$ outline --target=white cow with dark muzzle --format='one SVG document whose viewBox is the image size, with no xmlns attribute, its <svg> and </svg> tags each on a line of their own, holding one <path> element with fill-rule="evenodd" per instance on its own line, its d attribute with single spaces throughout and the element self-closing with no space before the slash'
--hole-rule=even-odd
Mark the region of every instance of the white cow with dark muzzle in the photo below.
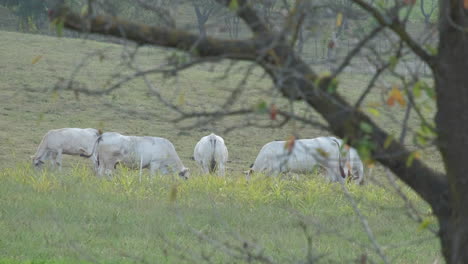
<svg viewBox="0 0 468 264">
<path fill-rule="evenodd" d="M 176 173 L 182 178 L 187 179 L 189 175 L 189 170 L 185 167 L 177 154 L 173 145 L 168 139 L 157 137 L 150 137 L 128 136 L 113 132 L 109 132 L 101 135 L 96 142 L 94 151 L 97 158 L 97 173 L 100 177 L 104 174 L 108 175 L 112 173 L 118 163 L 130 168 L 135 169 L 148 168 L 153 176 L 158 170 L 161 174 Z"/>
<path fill-rule="evenodd" d="M 219 176 L 224 176 L 227 162 L 228 158 L 228 151 L 223 139 L 223 138 L 212 133 L 209 135 L 201 138 L 194 148 L 194 158 L 200 167 L 204 174 L 212 173 L 216 171 Z"/>
<path fill-rule="evenodd" d="M 93 146 L 100 134 L 100 133 L 97 129 L 89 128 L 82 129 L 80 128 L 63 128 L 48 131 L 43 138 L 34 156 L 32 156 L 33 164 L 37 169 L 49 159 L 53 167 L 56 165 L 61 169 L 62 163 L 62 154 L 71 155 L 78 155 L 92 151 Z M 94 163 L 96 157 L 90 156 Z"/>
<path fill-rule="evenodd" d="M 353 174 L 354 170 L 346 170 L 344 167 L 347 163 L 348 156 L 353 158 L 355 166 L 359 168 L 356 158 L 357 153 L 354 149 L 345 154 L 341 152 L 345 151 L 341 147 L 342 141 L 338 139 L 330 137 L 320 137 L 312 139 L 300 139 L 294 141 L 294 145 L 289 152 L 286 141 L 276 141 L 270 142 L 263 146 L 251 168 L 247 172 L 247 178 L 253 172 L 262 172 L 268 175 L 277 175 L 284 172 L 305 173 L 309 173 L 313 171 L 314 167 L 318 165 L 324 168 L 327 172 L 328 179 L 332 182 L 342 182 L 348 173 Z"/>
</svg>

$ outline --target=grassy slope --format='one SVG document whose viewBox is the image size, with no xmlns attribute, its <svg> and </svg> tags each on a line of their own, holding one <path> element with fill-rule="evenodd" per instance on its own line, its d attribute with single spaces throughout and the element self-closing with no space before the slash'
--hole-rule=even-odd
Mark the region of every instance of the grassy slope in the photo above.
<svg viewBox="0 0 468 264">
<path fill-rule="evenodd" d="M 232 244 L 240 245 L 237 236 L 256 242 L 266 247 L 266 253 L 281 263 L 298 260 L 306 255 L 305 237 L 298 225 L 300 213 L 307 215 L 315 253 L 326 254 L 324 263 L 348 263 L 364 254 L 369 254 L 371 246 L 360 224 L 348 202 L 336 185 L 329 185 L 317 179 L 294 181 L 258 178 L 248 185 L 242 178 L 232 177 L 225 179 L 210 177 L 196 177 L 184 183 L 167 177 L 154 179 L 152 183 L 146 178 L 139 184 L 137 173 L 126 173 L 109 181 L 97 180 L 87 169 L 77 168 L 61 175 L 53 174 L 36 175 L 24 168 L 5 170 L 1 176 L 0 197 L 2 207 L 1 222 L 0 258 L 30 259 L 87 260 L 110 262 L 131 260 L 138 257 L 154 263 L 175 262 L 174 256 L 182 252 L 191 256 L 197 256 L 202 251 L 213 253 L 215 259 L 226 262 L 229 258 L 213 249 L 208 242 L 197 240 L 195 232 L 199 231 Z M 363 187 L 353 186 L 352 190 L 369 222 L 380 242 L 389 247 L 386 251 L 394 263 L 427 263 L 437 256 L 437 241 L 415 224 L 409 223 L 398 199 L 382 189 L 370 185 Z M 170 192 L 177 185 L 177 198 L 175 203 L 169 202 Z M 411 198 L 422 210 L 424 206 L 411 194 Z M 165 256 L 166 249 L 169 256 Z"/>
<path fill-rule="evenodd" d="M 178 252 L 174 247 L 178 246 L 200 252 L 201 248 L 213 251 L 196 238 L 186 227 L 187 222 L 196 229 L 228 239 L 232 233 L 238 233 L 265 246 L 268 252 L 281 262 L 294 260 L 305 254 L 305 239 L 297 225 L 297 218 L 290 210 L 300 210 L 327 227 L 313 228 L 314 246 L 319 253 L 328 254 L 326 261 L 348 262 L 366 252 L 358 244 L 370 245 L 349 204 L 335 188 L 316 179 L 293 181 L 260 180 L 247 187 L 238 173 L 251 163 L 261 146 L 268 141 L 285 138 L 293 131 L 293 127 L 265 130 L 245 128 L 234 131 L 226 137 L 233 173 L 225 180 L 197 176 L 189 182 L 179 183 L 179 198 L 176 207 L 168 202 L 168 194 L 175 182 L 170 179 L 157 179 L 152 183 L 137 183 L 137 175 L 128 173 L 109 181 L 98 181 L 86 170 L 73 164 L 87 165 L 87 160 L 65 157 L 65 169 L 62 175 L 49 174 L 35 175 L 27 168 L 17 165 L 29 161 L 46 130 L 62 127 L 98 127 L 127 134 L 160 136 L 171 139 L 184 163 L 195 171 L 195 166 L 189 158 L 198 139 L 211 131 L 220 131 L 225 127 L 240 123 L 242 119 L 228 119 L 203 128 L 180 131 L 164 119 L 175 115 L 147 94 L 142 81 L 134 81 L 111 95 L 100 97 L 81 96 L 79 101 L 69 92 L 43 93 L 41 88 L 52 88 L 59 77 L 67 77 L 86 52 L 107 47 L 105 60 L 92 59 L 90 64 L 77 78 L 91 87 L 101 87 L 116 69 L 121 50 L 119 46 L 93 42 L 14 33 L 0 32 L 0 165 L 3 169 L 1 173 L 0 198 L 0 258 L 31 259 L 85 259 L 89 257 L 104 262 L 116 261 L 126 254 L 151 260 L 174 261 L 165 258 L 162 249 L 168 247 L 172 255 Z M 402 204 L 395 196 L 374 186 L 368 186 L 354 191 L 364 212 L 381 243 L 389 246 L 387 251 L 397 263 L 426 263 L 433 260 L 439 245 L 433 240 L 407 245 L 411 241 L 431 237 L 426 231 L 418 231 L 418 225 L 410 223 L 401 208 Z M 242 77 L 242 73 L 233 73 L 227 81 L 215 81 L 222 69 L 218 64 L 212 73 L 207 66 L 199 66 L 181 74 L 176 82 L 154 77 L 154 83 L 163 94 L 179 101 L 189 109 L 211 109 L 222 100 L 226 90 L 233 90 Z M 250 88 L 240 103 L 255 104 L 270 81 L 253 79 L 246 86 Z M 163 63 L 161 50 L 145 49 L 138 60 L 146 67 Z M 342 81 L 351 98 L 356 98 L 359 87 L 364 87 L 365 77 L 356 76 Z M 327 228 L 338 229 L 347 237 L 357 240 L 353 243 L 345 242 L 326 231 Z M 294 130 L 304 137 L 321 136 L 323 132 L 308 128 Z M 435 167 L 440 167 L 438 158 L 427 154 Z M 411 195 L 420 210 L 427 210 L 424 204 Z M 398 133 L 398 129 L 383 120 L 385 127 Z M 38 55 L 44 56 L 34 66 L 30 62 Z M 172 247 L 160 237 L 166 237 L 176 245 Z M 378 95 L 371 95 L 370 101 L 378 99 Z M 254 75 L 261 76 L 261 70 L 255 70 Z M 25 91 L 24 86 L 30 87 L 33 91 Z M 280 104 L 282 100 L 269 98 Z M 216 258 L 226 259 L 217 253 Z"/>
</svg>

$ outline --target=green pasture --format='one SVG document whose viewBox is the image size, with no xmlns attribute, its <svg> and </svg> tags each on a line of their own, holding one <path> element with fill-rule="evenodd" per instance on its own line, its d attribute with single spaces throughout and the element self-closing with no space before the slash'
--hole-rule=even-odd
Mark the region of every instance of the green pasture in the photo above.
<svg viewBox="0 0 468 264">
<path fill-rule="evenodd" d="M 135 47 L 81 40 L 14 33 L 0 31 L 0 263 L 22 263 L 46 261 L 51 263 L 88 262 L 94 263 L 137 262 L 162 263 L 201 262 L 206 256 L 214 263 L 247 263 L 232 256 L 226 248 L 242 247 L 244 243 L 255 253 L 263 252 L 279 263 L 295 263 L 305 259 L 307 252 L 307 240 L 300 223 L 307 223 L 307 232 L 312 238 L 313 255 L 320 256 L 323 263 L 353 263 L 365 254 L 380 264 L 369 239 L 349 200 L 338 185 L 326 183 L 322 174 L 304 175 L 300 179 L 268 178 L 258 174 L 251 182 L 246 182 L 242 173 L 253 161 L 262 146 L 272 140 L 285 139 L 294 134 L 303 138 L 329 135 L 328 132 L 298 123 L 289 123 L 282 128 L 266 129 L 245 126 L 250 119 L 262 124 L 276 124 L 262 110 L 250 117 L 231 117 L 189 128 L 196 120 L 185 120 L 176 124 L 169 121 L 179 116 L 153 97 L 141 78 L 125 84 L 120 89 L 101 97 L 53 89 L 60 80 L 68 80 L 85 56 L 98 50 L 103 53 L 89 59 L 74 79 L 87 89 L 98 90 L 118 80 L 117 71 L 123 75 L 131 73 L 124 65 L 119 64 L 126 51 L 132 52 Z M 91 127 L 132 135 L 165 137 L 172 141 L 184 164 L 192 170 L 192 177 L 185 182 L 171 176 L 149 179 L 145 172 L 140 183 L 138 172 L 122 169 L 111 179 L 98 179 L 92 174 L 88 160 L 65 156 L 63 172 L 31 170 L 29 163 L 42 137 L 48 130 L 63 127 Z M 393 263 L 432 263 L 439 255 L 438 241 L 428 229 L 437 227 L 427 205 L 408 189 L 402 188 L 417 210 L 423 213 L 423 225 L 409 218 L 403 202 L 396 194 L 369 181 L 365 186 L 349 186 L 351 194 L 383 249 Z M 224 76 L 230 61 L 199 65 L 170 78 L 160 75 L 150 76 L 150 82 L 168 100 L 188 111 L 215 111 L 239 85 L 251 65 L 239 62 Z M 199 175 L 196 165 L 190 158 L 198 138 L 212 132 L 221 134 L 225 139 L 230 155 L 229 172 L 225 178 Z M 272 84 L 261 69 L 253 67 L 234 107 L 258 107 L 264 101 L 288 110 L 290 105 L 272 90 Z M 136 55 L 137 67 L 147 69 L 166 63 L 166 55 L 183 56 L 163 49 L 141 48 Z M 341 77 L 339 90 L 350 100 L 356 100 L 370 76 L 354 74 Z M 397 107 L 382 107 L 375 121 L 398 136 L 403 111 Z M 421 156 L 435 169 L 442 169 L 440 157 L 430 148 Z M 377 88 L 364 103 L 364 112 L 368 105 L 382 104 L 381 88 Z M 316 114 L 301 103 L 295 103 L 294 107 L 298 114 L 321 120 Z M 386 183 L 382 167 L 372 169 L 372 177 Z M 412 116 L 410 126 L 415 129 L 420 124 Z M 239 127 L 228 134 L 222 134 L 225 129 L 234 126 Z"/>
</svg>

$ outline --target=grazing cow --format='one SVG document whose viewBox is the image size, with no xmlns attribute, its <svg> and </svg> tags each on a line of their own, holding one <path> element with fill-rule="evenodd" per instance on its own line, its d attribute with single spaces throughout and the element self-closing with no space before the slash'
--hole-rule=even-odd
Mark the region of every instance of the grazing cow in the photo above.
<svg viewBox="0 0 468 264">
<path fill-rule="evenodd" d="M 48 131 L 43 138 L 37 150 L 36 154 L 32 157 L 33 164 L 37 169 L 49 159 L 53 167 L 56 165 L 61 169 L 62 163 L 62 154 L 73 155 L 78 155 L 92 151 L 93 145 L 101 133 L 97 129 L 89 128 L 84 129 L 78 128 L 63 128 Z M 93 160 L 94 163 L 96 157 L 90 156 Z"/>
<path fill-rule="evenodd" d="M 201 138 L 200 140 L 196 145 L 194 151 L 194 158 L 201 168 L 202 172 L 205 174 L 212 173 L 217 170 L 218 176 L 224 176 L 226 163 L 228 159 L 228 151 L 223 139 L 223 138 L 212 133 L 209 135 Z"/>
<path fill-rule="evenodd" d="M 253 172 L 263 172 L 268 175 L 277 175 L 284 172 L 306 173 L 311 172 L 316 165 L 323 167 L 327 172 L 328 179 L 332 182 L 343 181 L 345 175 L 342 171 L 347 155 L 343 157 L 341 150 L 342 141 L 329 137 L 319 137 L 312 139 L 305 139 L 295 140 L 294 147 L 288 150 L 286 141 L 276 141 L 270 142 L 263 146 L 258 155 L 255 161 L 247 172 L 247 178 Z M 357 153 L 353 152 L 348 156 L 356 157 Z M 348 170 L 348 173 L 353 173 L 353 170 Z"/>
<path fill-rule="evenodd" d="M 127 136 L 113 132 L 109 132 L 101 135 L 96 142 L 93 152 L 97 155 L 97 173 L 100 177 L 104 174 L 108 175 L 112 173 L 118 163 L 130 168 L 135 169 L 149 168 L 151 176 L 158 170 L 163 174 L 168 174 L 169 172 L 178 173 L 180 177 L 187 179 L 189 175 L 188 169 L 182 163 L 172 143 L 166 139 L 158 137 L 149 137 Z"/>
</svg>

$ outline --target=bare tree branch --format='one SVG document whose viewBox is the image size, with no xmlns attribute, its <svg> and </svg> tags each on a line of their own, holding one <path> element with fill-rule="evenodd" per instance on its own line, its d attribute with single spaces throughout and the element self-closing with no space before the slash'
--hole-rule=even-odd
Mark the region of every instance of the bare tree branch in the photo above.
<svg viewBox="0 0 468 264">
<path fill-rule="evenodd" d="M 383 26 L 379 26 L 379 27 L 374 28 L 369 34 L 358 42 L 355 46 L 347 55 L 338 68 L 333 72 L 333 76 L 337 76 L 348 66 L 351 61 L 360 51 L 366 44 L 368 42 L 374 38 L 384 27 Z"/>
<path fill-rule="evenodd" d="M 269 30 L 267 25 L 262 21 L 255 10 L 251 6 L 248 0 L 236 0 L 238 6 L 236 10 L 235 10 L 238 15 L 247 25 L 252 31 L 255 35 L 259 35 L 263 34 L 268 33 Z M 230 6 L 231 0 L 215 0 L 219 3 L 225 6 Z"/>
<path fill-rule="evenodd" d="M 176 23 L 174 19 L 170 16 L 170 12 L 166 9 L 160 6 L 156 6 L 149 3 L 145 0 L 136 0 L 137 3 L 148 10 L 150 10 L 157 14 L 167 26 L 171 28 L 175 28 L 176 27 Z"/>
<path fill-rule="evenodd" d="M 88 19 L 73 13 L 64 6 L 51 12 L 50 19 L 58 21 L 62 21 L 65 27 L 78 31 L 96 33 L 123 38 L 134 41 L 139 44 L 148 44 L 168 47 L 191 52 L 202 57 L 207 57 L 222 56 L 226 58 L 240 60 L 253 60 L 257 57 L 256 50 L 256 43 L 252 40 L 223 40 L 208 38 L 210 37 L 200 39 L 198 35 L 174 29 L 170 29 L 158 27 L 152 27 L 131 22 L 113 17 L 101 15 L 92 17 Z"/>
<path fill-rule="evenodd" d="M 371 14 L 377 21 L 381 25 L 390 28 L 393 32 L 399 36 L 402 41 L 404 41 L 413 52 L 424 61 L 433 69 L 435 68 L 435 57 L 432 56 L 417 43 L 409 34 L 405 29 L 404 25 L 397 19 L 390 20 L 391 18 L 383 14 L 370 4 L 362 0 L 351 0 L 362 8 Z"/>
</svg>

